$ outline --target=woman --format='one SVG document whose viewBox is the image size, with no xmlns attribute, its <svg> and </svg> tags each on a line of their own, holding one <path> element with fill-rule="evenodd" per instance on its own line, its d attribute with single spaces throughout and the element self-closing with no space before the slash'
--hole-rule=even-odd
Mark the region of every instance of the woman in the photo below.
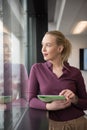
<svg viewBox="0 0 87 130">
<path fill-rule="evenodd" d="M 79 130 L 86 130 L 87 128 L 87 119 L 83 116 L 85 116 L 85 114 L 83 110 L 86 110 L 87 108 L 87 95 L 85 86 L 83 78 L 81 73 L 80 70 L 74 67 L 70 66 L 68 62 L 68 58 L 71 52 L 71 45 L 70 43 L 61 32 L 57 31 L 50 31 L 46 33 L 42 40 L 42 52 L 44 59 L 47 62 L 43 63 L 37 63 L 33 65 L 30 72 L 29 81 L 29 102 L 30 107 L 38 109 L 41 109 L 49 111 L 49 130 Z M 47 103 L 43 102 L 37 98 L 38 93 L 39 94 L 44 95 L 64 95 L 66 99 L 67 100 L 58 100 Z"/>
<path fill-rule="evenodd" d="M 22 64 L 12 63 L 12 58 L 11 60 L 12 54 L 12 50 L 11 48 L 12 44 L 10 40 L 10 34 L 4 33 L 3 38 L 3 50 L 4 54 L 3 52 L 4 66 L 3 63 L 0 63 L 0 65 L 3 65 L 3 71 L 1 68 L 0 73 L 0 75 L 1 79 L 0 79 L 2 82 L 0 84 L 0 98 L 3 98 L 3 96 L 10 96 L 11 98 L 9 101 L 8 99 L 6 100 L 0 100 L 0 110 L 5 110 L 12 109 L 12 107 L 17 106 L 23 107 L 27 107 L 27 96 L 28 80 L 28 76 L 25 66 Z M 6 97 L 4 98 L 6 99 Z"/>
</svg>

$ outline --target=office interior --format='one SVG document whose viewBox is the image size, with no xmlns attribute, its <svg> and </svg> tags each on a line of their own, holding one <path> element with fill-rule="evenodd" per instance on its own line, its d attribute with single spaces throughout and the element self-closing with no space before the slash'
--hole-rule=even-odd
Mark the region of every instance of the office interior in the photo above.
<svg viewBox="0 0 87 130">
<path fill-rule="evenodd" d="M 43 62 L 43 58 L 41 52 L 41 42 L 42 38 L 46 31 L 51 30 L 55 30 L 55 29 L 59 30 L 65 34 L 68 37 L 72 44 L 72 53 L 70 58 L 69 59 L 70 64 L 71 64 L 79 68 L 80 68 L 80 64 L 79 51 L 80 48 L 87 48 L 86 38 L 87 32 L 87 26 L 86 22 L 87 18 L 86 11 L 87 4 L 86 0 L 80 0 L 75 1 L 69 0 L 47 0 L 49 1 L 43 0 L 38 0 L 38 2 L 34 0 L 0 0 L 0 37 L 1 43 L 0 56 L 1 64 L 2 63 L 3 63 L 4 57 L 3 51 L 4 33 L 6 33 L 10 36 L 7 40 L 9 39 L 8 43 L 11 42 L 11 59 L 12 63 L 21 63 L 25 65 L 28 72 L 28 75 L 32 64 L 33 64 L 37 62 Z M 85 26 L 83 30 L 77 34 L 74 34 L 73 31 L 77 23 L 79 23 L 80 22 L 84 22 Z M 83 75 L 85 79 L 86 84 L 87 84 L 86 75 L 87 77 L 87 72 L 82 70 Z M 2 64 L 0 65 L 2 67 L 4 66 L 3 65 Z"/>
<path fill-rule="evenodd" d="M 71 41 L 72 47 L 72 52 L 69 59 L 69 63 L 73 66 L 74 66 L 80 69 L 80 65 L 83 61 L 84 60 L 80 61 L 80 49 L 86 49 L 87 47 L 87 1 L 85 0 L 0 0 L 0 69 L 0 96 L 2 95 L 4 90 L 3 85 L 2 85 L 5 79 L 4 78 L 4 72 L 5 74 L 4 68 L 4 64 L 10 61 L 12 64 L 16 64 L 19 65 L 15 71 L 15 69 L 11 70 L 13 74 L 18 69 L 17 73 L 19 74 L 20 66 L 20 64 L 24 66 L 25 70 L 29 77 L 29 74 L 31 67 L 34 63 L 40 62 L 44 62 L 43 57 L 41 53 L 41 42 L 42 38 L 47 31 L 52 30 L 58 30 L 64 33 L 69 40 Z M 82 74 L 87 88 L 87 52 L 86 54 L 86 69 L 81 69 Z M 79 31 L 79 32 L 74 32 L 74 30 L 76 26 L 79 22 L 83 23 L 83 29 L 80 33 L 80 30 L 81 25 L 80 24 Z M 4 119 L 2 118 L 4 114 L 0 114 L 0 116 L 2 119 L 0 126 L 1 129 L 5 129 L 3 123 Z M 17 83 L 20 82 L 20 74 L 17 79 L 15 75 L 12 80 Z M 15 116 L 14 110 L 13 112 L 13 116 Z M 18 109 L 17 111 L 16 115 L 18 113 Z M 13 121 L 16 122 L 16 119 Z"/>
</svg>

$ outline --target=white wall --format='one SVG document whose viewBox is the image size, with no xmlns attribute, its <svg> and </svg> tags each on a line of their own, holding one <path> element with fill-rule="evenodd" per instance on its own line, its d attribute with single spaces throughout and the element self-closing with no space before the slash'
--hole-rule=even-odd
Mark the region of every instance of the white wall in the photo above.
<svg viewBox="0 0 87 130">
<path fill-rule="evenodd" d="M 82 35 L 84 36 L 76 35 L 78 36 L 74 35 L 72 36 L 65 36 L 68 38 L 72 45 L 72 53 L 69 59 L 69 63 L 74 66 L 78 68 L 79 68 L 79 49 L 82 48 L 87 48 L 87 36 Z M 86 88 L 87 90 L 87 71 L 81 71 L 84 79 L 85 80 Z"/>
</svg>

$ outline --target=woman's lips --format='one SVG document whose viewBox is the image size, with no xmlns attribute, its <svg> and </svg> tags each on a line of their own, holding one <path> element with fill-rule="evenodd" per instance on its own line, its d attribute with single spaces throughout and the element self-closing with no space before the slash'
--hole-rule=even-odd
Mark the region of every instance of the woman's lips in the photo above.
<svg viewBox="0 0 87 130">
<path fill-rule="evenodd" d="M 43 54 L 44 58 L 45 57 L 49 54 Z"/>
</svg>

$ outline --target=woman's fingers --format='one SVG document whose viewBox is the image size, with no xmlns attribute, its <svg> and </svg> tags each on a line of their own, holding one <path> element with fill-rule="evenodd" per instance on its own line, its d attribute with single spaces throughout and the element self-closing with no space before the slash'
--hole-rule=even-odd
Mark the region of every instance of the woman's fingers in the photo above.
<svg viewBox="0 0 87 130">
<path fill-rule="evenodd" d="M 75 95 L 71 90 L 67 89 L 63 90 L 59 93 L 59 95 L 63 95 L 67 98 L 73 98 Z"/>
</svg>

